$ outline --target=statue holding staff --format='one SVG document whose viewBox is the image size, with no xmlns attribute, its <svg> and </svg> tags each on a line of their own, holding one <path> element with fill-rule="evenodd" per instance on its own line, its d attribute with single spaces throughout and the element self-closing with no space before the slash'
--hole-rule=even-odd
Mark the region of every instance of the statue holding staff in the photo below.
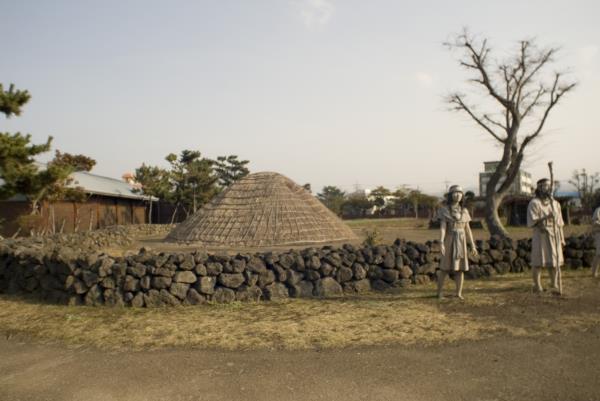
<svg viewBox="0 0 600 401">
<path fill-rule="evenodd" d="M 564 238 L 563 229 L 564 223 L 562 217 L 560 204 L 552 196 L 551 179 L 544 178 L 537 181 L 535 196 L 529 203 L 527 211 L 527 226 L 533 229 L 532 236 L 531 264 L 532 268 L 532 276 L 534 284 L 534 291 L 540 293 L 544 291 L 541 282 L 542 267 L 548 268 L 551 279 L 551 288 L 561 291 L 560 284 L 560 267 L 563 263 L 563 254 Z"/>
<path fill-rule="evenodd" d="M 463 299 L 462 292 L 464 280 L 464 272 L 469 270 L 467 239 L 471 246 L 471 255 L 477 255 L 472 233 L 469 224 L 471 217 L 468 211 L 464 206 L 464 194 L 462 188 L 457 185 L 451 186 L 447 195 L 446 205 L 439 210 L 439 214 L 441 239 L 441 253 L 440 270 L 438 271 L 437 294 L 438 298 L 443 298 L 442 292 L 445 278 L 450 272 L 454 272 L 456 287 L 456 295 L 459 299 Z"/>
</svg>

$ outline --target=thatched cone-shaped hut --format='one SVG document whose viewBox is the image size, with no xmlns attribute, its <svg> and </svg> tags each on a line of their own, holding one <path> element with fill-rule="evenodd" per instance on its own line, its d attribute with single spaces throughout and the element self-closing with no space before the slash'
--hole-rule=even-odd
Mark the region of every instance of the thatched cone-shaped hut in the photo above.
<svg viewBox="0 0 600 401">
<path fill-rule="evenodd" d="M 249 175 L 233 184 L 194 214 L 174 228 L 165 241 L 192 243 L 207 247 L 258 247 L 319 244 L 339 242 L 353 242 L 358 240 L 353 231 L 305 189 L 281 174 L 270 172 L 262 172 Z"/>
</svg>

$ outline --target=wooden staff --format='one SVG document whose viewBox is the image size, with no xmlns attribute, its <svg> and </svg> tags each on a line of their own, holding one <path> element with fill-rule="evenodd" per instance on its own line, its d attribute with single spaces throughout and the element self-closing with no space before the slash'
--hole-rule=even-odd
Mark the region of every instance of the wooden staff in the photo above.
<svg viewBox="0 0 600 401">
<path fill-rule="evenodd" d="M 557 273 L 558 289 L 559 295 L 562 295 L 562 276 L 559 257 L 559 247 L 561 244 L 558 227 L 556 222 L 557 218 L 557 213 L 555 209 L 554 188 L 553 161 L 549 161 L 548 164 L 550 175 L 550 196 L 553 219 L 552 219 L 554 238 L 555 242 L 554 247 L 554 251 L 556 259 L 557 264 L 556 265 Z"/>
</svg>

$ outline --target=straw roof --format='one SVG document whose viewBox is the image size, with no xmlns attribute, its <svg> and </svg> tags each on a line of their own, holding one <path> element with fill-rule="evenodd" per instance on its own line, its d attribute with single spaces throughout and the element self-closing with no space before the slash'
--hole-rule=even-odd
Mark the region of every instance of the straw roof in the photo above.
<svg viewBox="0 0 600 401">
<path fill-rule="evenodd" d="M 194 243 L 205 246 L 218 247 L 250 247 L 321 244 L 344 241 L 349 242 L 358 239 L 350 228 L 305 189 L 283 175 L 272 172 L 262 172 L 249 175 L 233 184 L 194 214 L 174 228 L 167 237 L 167 241 Z"/>
</svg>

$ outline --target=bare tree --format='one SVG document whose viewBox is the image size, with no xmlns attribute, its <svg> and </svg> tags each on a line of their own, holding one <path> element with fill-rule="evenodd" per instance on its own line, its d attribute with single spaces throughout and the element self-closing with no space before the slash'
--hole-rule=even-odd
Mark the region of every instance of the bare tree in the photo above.
<svg viewBox="0 0 600 401">
<path fill-rule="evenodd" d="M 517 176 L 528 146 L 543 135 L 543 130 L 549 114 L 562 98 L 576 86 L 576 82 L 566 81 L 562 73 L 547 71 L 555 59 L 558 48 L 539 48 L 533 39 L 519 41 L 515 54 L 501 61 L 490 60 L 491 49 L 486 38 L 480 40 L 472 35 L 466 29 L 449 43 L 444 43 L 447 47 L 460 51 L 459 64 L 467 70 L 471 77 L 468 81 L 474 85 L 477 90 L 482 91 L 484 102 L 475 102 L 467 98 L 465 94 L 458 92 L 451 93 L 447 100 L 453 110 L 467 113 L 470 118 L 499 144 L 502 149 L 502 156 L 497 168 L 491 176 L 486 188 L 485 199 L 485 219 L 491 235 L 509 236 L 498 217 L 498 209 L 504 197 Z M 487 101 L 495 112 L 480 111 L 476 105 Z"/>
</svg>

